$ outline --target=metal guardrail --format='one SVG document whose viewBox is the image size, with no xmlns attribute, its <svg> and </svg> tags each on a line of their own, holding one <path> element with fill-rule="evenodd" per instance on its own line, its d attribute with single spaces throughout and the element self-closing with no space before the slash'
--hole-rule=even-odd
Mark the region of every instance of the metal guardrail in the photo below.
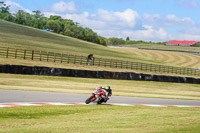
<svg viewBox="0 0 200 133">
<path fill-rule="evenodd" d="M 128 69 L 152 72 L 169 73 L 174 74 L 185 75 L 200 76 L 200 70 L 196 69 L 181 67 L 167 66 L 163 65 L 151 64 L 136 62 L 109 59 L 99 58 L 95 58 L 92 60 L 88 61 L 86 56 L 82 56 L 65 54 L 51 52 L 43 51 L 30 50 L 14 48 L 4 47 L 0 47 L 0 57 L 10 58 L 21 59 L 30 60 L 41 61 L 52 62 L 67 63 L 85 65 L 104 66 L 104 67 L 117 68 Z"/>
</svg>

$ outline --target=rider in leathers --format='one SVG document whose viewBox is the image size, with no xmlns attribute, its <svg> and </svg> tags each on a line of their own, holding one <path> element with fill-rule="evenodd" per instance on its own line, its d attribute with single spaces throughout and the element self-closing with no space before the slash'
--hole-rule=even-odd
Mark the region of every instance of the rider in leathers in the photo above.
<svg viewBox="0 0 200 133">
<path fill-rule="evenodd" d="M 110 86 L 105 86 L 107 87 L 98 87 L 93 91 L 97 91 L 100 92 L 96 95 L 99 97 L 102 96 L 104 98 L 104 102 L 108 102 L 106 101 L 110 98 L 108 97 L 111 97 L 112 93 L 112 88 L 111 90 Z M 95 97 L 94 96 L 94 98 L 95 98 Z"/>
</svg>

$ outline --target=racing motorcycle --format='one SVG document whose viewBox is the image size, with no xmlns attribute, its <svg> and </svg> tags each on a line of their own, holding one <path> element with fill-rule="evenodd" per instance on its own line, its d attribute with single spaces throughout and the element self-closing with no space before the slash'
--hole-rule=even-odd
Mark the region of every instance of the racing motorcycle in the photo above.
<svg viewBox="0 0 200 133">
<path fill-rule="evenodd" d="M 98 89 L 97 91 L 97 89 L 93 91 L 92 96 L 90 96 L 90 97 L 86 99 L 85 103 L 88 104 L 92 102 L 95 103 L 100 104 L 104 102 L 105 104 L 109 98 L 108 98 L 103 95 L 96 95 L 100 93 Z"/>
</svg>

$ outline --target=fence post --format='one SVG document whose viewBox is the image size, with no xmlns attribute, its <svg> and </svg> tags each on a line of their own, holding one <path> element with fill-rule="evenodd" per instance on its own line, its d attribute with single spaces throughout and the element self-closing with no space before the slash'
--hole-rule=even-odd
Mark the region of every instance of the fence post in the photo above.
<svg viewBox="0 0 200 133">
<path fill-rule="evenodd" d="M 117 68 L 117 63 L 119 62 L 115 61 L 115 68 Z"/>
<path fill-rule="evenodd" d="M 170 71 L 170 67 L 168 65 L 167 69 L 167 73 L 171 72 Z"/>
<path fill-rule="evenodd" d="M 112 59 L 110 59 L 110 68 L 112 68 Z"/>
<path fill-rule="evenodd" d="M 81 56 L 80 66 L 81 65 L 82 65 L 83 60 L 83 56 Z"/>
<path fill-rule="evenodd" d="M 187 75 L 189 75 L 190 71 L 189 67 L 188 69 L 187 67 Z"/>
<path fill-rule="evenodd" d="M 47 50 L 47 63 L 49 59 L 49 52 Z"/>
<path fill-rule="evenodd" d="M 32 50 L 32 61 L 34 58 L 34 50 Z"/>
<path fill-rule="evenodd" d="M 67 62 L 69 65 L 69 55 L 67 55 Z"/>
<path fill-rule="evenodd" d="M 104 59 L 104 67 L 106 67 L 106 59 Z"/>
<path fill-rule="evenodd" d="M 159 70 L 160 73 L 161 71 L 160 64 L 159 66 L 158 64 Z"/>
<path fill-rule="evenodd" d="M 26 59 L 26 48 L 24 51 L 24 59 Z"/>
<path fill-rule="evenodd" d="M 132 63 L 136 66 L 134 67 L 133 65 L 133 69 L 138 70 L 139 66 L 139 63 L 138 62 L 134 62 Z"/>
<path fill-rule="evenodd" d="M 61 52 L 61 64 L 63 61 L 63 54 Z"/>
<path fill-rule="evenodd" d="M 128 60 L 126 63 L 126 67 L 128 70 Z"/>
<path fill-rule="evenodd" d="M 54 63 L 56 61 L 56 57 L 54 52 Z"/>
<path fill-rule="evenodd" d="M 99 62 L 98 66 L 100 66 L 100 62 L 101 58 L 99 58 Z"/>
<path fill-rule="evenodd" d="M 196 69 L 194 75 L 197 76 L 197 71 Z"/>
<path fill-rule="evenodd" d="M 133 68 L 133 62 L 131 62 L 131 71 Z"/>
<path fill-rule="evenodd" d="M 9 48 L 8 46 L 7 51 L 6 58 L 8 58 L 9 52 Z"/>
<path fill-rule="evenodd" d="M 17 57 L 17 48 L 15 51 L 15 60 Z"/>
<path fill-rule="evenodd" d="M 93 67 L 95 63 L 95 58 L 93 58 L 92 63 Z"/>
<path fill-rule="evenodd" d="M 40 52 L 40 62 L 41 60 L 41 50 Z"/>
<path fill-rule="evenodd" d="M 141 63 L 141 67 L 140 70 L 143 70 L 143 63 Z"/>
<path fill-rule="evenodd" d="M 74 65 L 76 62 L 76 54 L 74 57 Z"/>
<path fill-rule="evenodd" d="M 148 70 L 147 66 L 148 68 L 148 64 L 145 64 L 146 70 L 145 68 L 146 72 Z"/>
</svg>

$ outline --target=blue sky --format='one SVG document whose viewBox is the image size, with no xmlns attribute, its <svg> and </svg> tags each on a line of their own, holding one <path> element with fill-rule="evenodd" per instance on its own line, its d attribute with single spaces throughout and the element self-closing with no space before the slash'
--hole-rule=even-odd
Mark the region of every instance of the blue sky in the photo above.
<svg viewBox="0 0 200 133">
<path fill-rule="evenodd" d="M 92 29 L 100 35 L 106 37 L 117 37 L 125 39 L 128 35 L 131 40 L 137 40 L 152 41 L 156 42 L 160 41 L 179 40 L 195 40 L 200 41 L 200 0 L 2 0 L 8 5 L 10 5 L 10 12 L 14 13 L 19 10 L 23 10 L 30 13 L 35 10 L 40 10 L 44 15 L 48 17 L 51 15 L 57 15 L 61 16 L 66 19 L 71 19 L 76 22 L 80 23 L 81 26 L 88 27 Z"/>
</svg>

